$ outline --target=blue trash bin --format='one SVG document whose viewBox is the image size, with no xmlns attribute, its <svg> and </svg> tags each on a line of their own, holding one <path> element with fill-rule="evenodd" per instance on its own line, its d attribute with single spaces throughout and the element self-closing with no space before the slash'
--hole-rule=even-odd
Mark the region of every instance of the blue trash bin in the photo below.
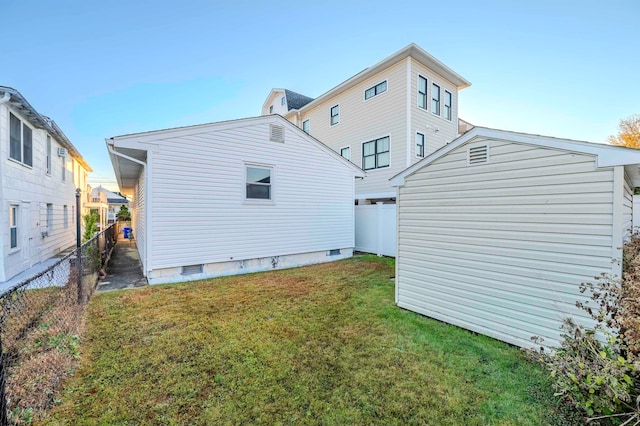
<svg viewBox="0 0 640 426">
<path fill-rule="evenodd" d="M 126 239 L 130 238 L 131 230 L 131 228 L 129 227 L 124 227 L 123 230 L 124 238 Z"/>
</svg>

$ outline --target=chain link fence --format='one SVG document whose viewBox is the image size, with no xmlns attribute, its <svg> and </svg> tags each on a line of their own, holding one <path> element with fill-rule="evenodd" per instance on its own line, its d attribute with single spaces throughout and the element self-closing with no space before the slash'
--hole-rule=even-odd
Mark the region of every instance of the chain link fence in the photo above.
<svg viewBox="0 0 640 426">
<path fill-rule="evenodd" d="M 97 281 L 117 240 L 116 226 L 112 225 L 78 248 L 60 259 L 48 269 L 18 284 L 0 295 L 0 424 L 22 424 L 40 418 L 42 413 L 54 402 L 55 394 L 64 378 L 71 373 L 79 356 L 79 341 L 84 325 L 84 313 L 85 307 L 95 289 Z"/>
</svg>

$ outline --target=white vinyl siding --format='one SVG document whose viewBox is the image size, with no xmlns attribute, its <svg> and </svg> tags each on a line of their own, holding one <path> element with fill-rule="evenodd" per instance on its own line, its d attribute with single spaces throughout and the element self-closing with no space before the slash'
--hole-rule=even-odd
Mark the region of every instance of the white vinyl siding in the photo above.
<svg viewBox="0 0 640 426">
<path fill-rule="evenodd" d="M 350 159 L 357 167 L 362 167 L 362 143 L 388 135 L 391 141 L 389 167 L 373 171 L 364 178 L 356 181 L 356 193 L 396 192 L 387 181 L 406 167 L 407 138 L 406 133 L 407 124 L 406 61 L 401 61 L 344 92 L 323 102 L 304 112 L 302 120 L 311 119 L 314 123 L 310 133 L 314 137 L 337 152 L 345 146 L 351 146 Z M 348 112 L 348 119 L 342 117 L 339 126 L 331 126 L 326 117 L 329 109 L 336 104 L 340 105 L 341 116 Z M 374 86 L 382 81 L 387 81 L 387 90 L 383 95 L 373 97 L 365 101 L 362 96 L 365 90 Z"/>
<path fill-rule="evenodd" d="M 588 325 L 590 320 L 574 303 L 585 298 L 579 291 L 580 283 L 591 281 L 602 272 L 612 272 L 613 169 L 596 169 L 595 157 L 515 143 L 488 141 L 492 162 L 474 167 L 467 167 L 467 146 L 463 145 L 406 178 L 405 185 L 399 188 L 398 213 L 399 250 L 398 255 L 397 297 L 399 306 L 520 346 L 531 347 L 533 335 L 544 337 L 546 345 L 557 346 L 559 342 L 559 326 L 563 318 L 570 315 Z"/>
<path fill-rule="evenodd" d="M 10 157 L 10 115 L 15 116 L 20 122 L 22 127 L 30 124 L 26 117 L 8 104 L 1 104 L 0 109 L 0 157 L 4 159 L 0 172 L 0 200 L 3 206 L 5 226 L 0 231 L 0 238 L 4 243 L 4 249 L 0 253 L 0 282 L 7 280 L 33 265 L 43 261 L 75 245 L 75 226 L 64 227 L 64 205 L 75 205 L 75 193 L 76 187 L 73 182 L 62 182 L 62 167 L 57 152 L 62 145 L 54 136 L 39 128 L 31 127 L 31 146 L 26 148 L 31 150 L 31 167 L 26 167 Z M 12 204 L 18 206 L 18 215 L 17 250 L 10 251 L 11 239 L 9 221 L 9 208 Z M 47 204 L 51 204 L 49 216 L 47 212 Z M 86 193 L 82 192 L 82 200 L 86 200 Z M 41 236 L 43 232 L 48 233 L 46 237 Z M 49 160 L 52 165 L 48 171 Z M 49 140 L 52 145 L 49 152 Z M 79 187 L 84 190 L 86 185 Z"/>
<path fill-rule="evenodd" d="M 147 235 L 146 210 L 147 206 L 146 204 L 145 183 L 145 169 L 142 167 L 137 182 L 134 189 L 133 199 L 131 205 L 131 214 L 132 220 L 131 225 L 133 234 L 140 257 L 145 275 L 148 270 L 146 263 L 146 239 Z"/>
<path fill-rule="evenodd" d="M 354 247 L 353 200 L 354 170 L 336 155 L 325 151 L 305 134 L 288 128 L 285 143 L 269 142 L 266 130 L 270 123 L 279 123 L 279 118 L 266 116 L 261 120 L 252 120 L 239 124 L 212 126 L 199 133 L 186 131 L 180 134 L 164 136 L 152 159 L 153 181 L 153 243 L 149 270 L 295 254 Z M 263 203 L 245 200 L 245 165 L 269 164 L 274 172 L 273 190 L 275 197 L 267 207 Z M 133 227 L 138 229 L 137 240 L 140 248 L 140 225 Z"/>
</svg>

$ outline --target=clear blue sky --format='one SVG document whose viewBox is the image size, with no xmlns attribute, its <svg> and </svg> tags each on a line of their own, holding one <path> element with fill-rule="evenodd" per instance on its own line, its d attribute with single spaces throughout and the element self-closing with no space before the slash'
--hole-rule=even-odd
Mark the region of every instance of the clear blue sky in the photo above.
<svg viewBox="0 0 640 426">
<path fill-rule="evenodd" d="M 617 128 L 618 120 L 640 112 L 640 1 L 541 0 L 531 1 L 344 1 L 165 1 L 125 0 L 97 1 L 1 0 L 0 5 L 0 38 L 3 42 L 1 51 L 0 84 L 17 88 L 37 110 L 55 120 L 94 169 L 92 183 L 115 183 L 104 143 L 104 138 L 135 132 L 259 115 L 263 101 L 273 87 L 285 87 L 313 98 L 414 41 L 471 82 L 472 86 L 460 92 L 460 117 L 477 125 L 602 143 Z"/>
</svg>

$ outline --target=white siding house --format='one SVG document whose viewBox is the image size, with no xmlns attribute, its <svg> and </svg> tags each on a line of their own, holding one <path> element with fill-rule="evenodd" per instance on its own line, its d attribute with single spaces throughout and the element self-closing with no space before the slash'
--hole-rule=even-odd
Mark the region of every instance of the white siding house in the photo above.
<svg viewBox="0 0 640 426">
<path fill-rule="evenodd" d="M 64 134 L 52 120 L 38 113 L 16 89 L 0 86 L 0 282 L 4 282 L 35 265 L 75 245 L 76 187 L 86 191 L 87 173 L 91 168 Z M 83 202 L 86 198 L 86 193 L 80 198 Z"/>
<path fill-rule="evenodd" d="M 114 137 L 106 140 L 122 194 L 132 194 L 132 227 L 148 281 L 152 284 L 182 281 L 323 262 L 351 257 L 354 245 L 354 179 L 364 177 L 363 171 L 278 115 L 260 117 Z"/>
<path fill-rule="evenodd" d="M 591 319 L 574 305 L 588 296 L 579 292 L 579 284 L 592 281 L 602 273 L 621 277 L 621 247 L 631 225 L 633 188 L 640 184 L 640 150 L 480 128 L 475 128 L 453 142 L 393 178 L 391 183 L 397 187 L 398 213 L 398 251 L 396 267 L 396 303 L 401 307 L 523 347 L 533 347 L 532 336 L 541 336 L 548 347 L 558 346 L 560 339 L 560 323 L 569 316 L 588 326 Z"/>
</svg>

